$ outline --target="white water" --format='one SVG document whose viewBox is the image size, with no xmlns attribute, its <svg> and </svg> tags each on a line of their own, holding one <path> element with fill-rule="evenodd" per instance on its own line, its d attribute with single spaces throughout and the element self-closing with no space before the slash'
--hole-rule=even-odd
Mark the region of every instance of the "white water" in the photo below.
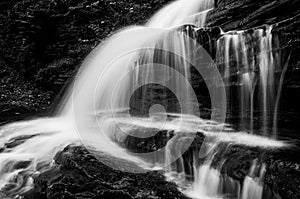
<svg viewBox="0 0 300 199">
<path fill-rule="evenodd" d="M 207 12 L 213 7 L 213 1 L 207 0 L 179 0 L 165 7 L 149 20 L 145 27 L 131 27 L 117 33 L 97 47 L 84 62 L 78 73 L 75 81 L 58 107 L 56 117 L 39 119 L 9 124 L 1 127 L 0 138 L 0 147 L 4 149 L 0 156 L 0 189 L 14 185 L 11 189 L 7 191 L 9 195 L 19 194 L 32 188 L 32 177 L 51 167 L 54 155 L 69 144 L 82 144 L 94 151 L 104 152 L 112 156 L 128 160 L 145 169 L 150 169 L 156 167 L 165 167 L 167 172 L 174 173 L 180 172 L 182 181 L 185 181 L 184 159 L 180 156 L 196 132 L 202 132 L 211 142 L 204 142 L 203 146 L 199 153 L 208 157 L 204 164 L 190 166 L 194 169 L 195 177 L 194 184 L 186 190 L 188 195 L 197 198 L 219 198 L 224 196 L 219 187 L 225 182 L 230 193 L 235 193 L 238 198 L 242 192 L 242 199 L 260 197 L 261 183 L 256 183 L 251 173 L 245 179 L 243 190 L 229 177 L 225 177 L 220 174 L 220 168 L 212 168 L 211 162 L 220 142 L 268 148 L 286 147 L 285 143 L 266 137 L 259 135 L 251 135 L 245 132 L 236 132 L 230 127 L 216 121 L 204 120 L 199 117 L 197 98 L 188 82 L 190 78 L 190 64 L 196 65 L 197 53 L 204 53 L 199 48 L 197 43 L 188 38 L 185 34 L 167 29 L 187 23 L 191 23 L 200 27 L 204 26 Z M 134 136 L 149 137 L 147 133 L 149 129 L 160 129 L 174 132 L 177 140 L 171 139 L 168 143 L 162 158 L 155 156 L 154 160 L 144 154 L 140 156 L 129 152 L 116 143 L 121 143 L 130 134 L 136 130 L 147 134 Z M 140 86 L 151 83 L 159 83 L 172 90 L 184 107 L 178 107 L 174 101 L 161 102 L 165 106 L 146 107 L 142 105 L 138 107 L 141 111 L 150 109 L 150 117 L 132 117 L 129 113 L 131 96 Z M 263 113 L 266 113 L 266 106 L 269 94 L 266 94 L 267 82 L 274 81 L 269 76 L 274 72 L 267 66 L 273 63 L 269 54 L 262 52 L 270 49 L 270 37 L 264 35 L 262 30 L 258 30 L 258 36 L 260 40 L 260 71 Z M 243 77 L 241 82 L 246 92 L 243 96 L 249 97 L 254 87 L 251 72 L 247 71 Z M 230 41 L 234 40 L 235 52 L 239 52 L 236 46 L 245 44 L 240 41 L 244 37 L 232 36 L 241 39 L 226 39 L 225 50 L 225 64 L 229 61 L 229 50 Z M 149 96 L 159 96 L 153 91 L 149 93 L 142 89 L 142 96 L 149 101 Z M 12 147 L 7 144 L 19 139 L 24 140 L 16 146 Z M 163 100 L 150 98 L 150 103 L 155 104 Z M 171 163 L 178 158 L 180 166 L 172 166 Z M 22 168 L 15 166 L 20 162 L 26 162 Z M 163 90 L 159 95 L 167 97 L 167 92 Z M 227 65 L 225 77 L 231 74 Z M 179 56 L 171 56 L 166 52 L 171 52 Z M 166 113 L 169 107 L 174 113 Z M 247 68 L 252 64 L 242 64 Z M 168 119 L 167 115 L 173 115 L 172 119 Z M 160 62 L 153 65 L 155 59 Z M 244 51 L 250 47 L 244 46 Z M 267 125 L 267 118 L 263 125 Z"/>
<path fill-rule="evenodd" d="M 254 122 L 254 111 L 262 113 L 262 120 L 261 124 L 256 125 L 256 129 L 261 128 L 262 135 L 271 136 L 268 132 L 273 122 L 276 117 L 275 111 L 278 105 L 276 101 L 276 91 L 281 85 L 275 85 L 275 70 L 279 71 L 282 70 L 279 61 L 279 54 L 273 51 L 272 36 L 272 26 L 266 26 L 264 31 L 264 28 L 257 29 L 252 32 L 241 31 L 224 33 L 224 36 L 219 39 L 217 45 L 217 62 L 221 63 L 225 63 L 223 72 L 225 84 L 228 85 L 233 84 L 238 85 L 239 88 L 232 91 L 232 87 L 228 89 L 229 97 L 234 98 L 236 95 L 240 101 L 232 100 L 235 105 L 234 109 L 239 110 L 240 123 L 242 127 L 248 129 L 252 133 Z M 239 75 L 237 77 L 233 82 L 232 77 L 234 73 Z M 272 136 L 276 137 L 276 131 L 274 131 Z"/>
<path fill-rule="evenodd" d="M 166 6 L 153 16 L 146 25 L 151 27 L 160 28 L 170 28 L 186 24 L 193 24 L 199 27 L 203 27 L 205 23 L 207 12 L 214 7 L 214 0 L 178 0 Z"/>
<path fill-rule="evenodd" d="M 269 130 L 276 124 L 276 116 L 279 97 L 275 95 L 275 90 L 280 89 L 281 85 L 275 85 L 275 74 L 276 68 L 279 72 L 282 69 L 279 63 L 278 54 L 273 52 L 271 26 L 267 26 L 264 28 L 257 29 L 252 32 L 240 31 L 223 33 L 223 35 L 217 42 L 217 54 L 216 56 L 217 62 L 224 66 L 220 70 L 224 78 L 224 82 L 227 87 L 228 100 L 230 103 L 228 107 L 235 110 L 234 114 L 238 116 L 240 125 L 242 129 L 246 129 L 253 134 L 258 134 L 269 137 L 276 137 L 276 131 Z M 253 164 L 248 176 L 246 176 L 242 185 L 237 182 L 231 184 L 227 183 L 231 190 L 235 190 L 233 194 L 223 189 L 224 183 L 224 179 L 235 181 L 226 176 L 222 176 L 220 172 L 222 165 L 216 169 L 211 164 L 214 158 L 211 154 L 203 164 L 196 168 L 195 173 L 195 181 L 193 184 L 192 189 L 187 192 L 192 198 L 222 198 L 257 199 L 262 198 L 263 190 L 263 181 L 265 170 L 265 164 L 260 165 L 255 161 Z M 264 141 L 260 138 L 256 140 L 255 136 L 239 136 L 239 143 L 246 145 L 251 139 L 251 143 L 272 143 L 268 140 Z M 224 141 L 231 138 L 231 135 L 222 137 L 222 133 L 218 133 L 218 139 L 213 142 Z M 262 115 L 261 123 L 254 122 L 254 111 Z M 210 151 L 218 150 L 214 144 L 209 144 Z M 261 167 L 260 174 L 255 177 L 254 171 Z M 235 143 L 231 139 L 228 143 Z M 258 131 L 253 129 L 262 129 Z M 276 95 L 280 95 L 279 91 Z"/>
<path fill-rule="evenodd" d="M 246 176 L 243 183 L 244 188 L 242 192 L 241 198 L 244 199 L 251 199 L 262 198 L 263 190 L 263 182 L 265 171 L 265 167 L 267 167 L 263 164 L 259 170 L 257 163 L 257 160 L 255 160 L 252 165 L 249 174 L 249 176 Z"/>
</svg>

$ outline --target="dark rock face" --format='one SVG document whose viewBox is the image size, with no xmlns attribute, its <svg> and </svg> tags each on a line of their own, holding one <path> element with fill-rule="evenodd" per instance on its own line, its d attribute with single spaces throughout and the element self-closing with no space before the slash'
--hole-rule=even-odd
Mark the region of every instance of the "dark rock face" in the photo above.
<svg viewBox="0 0 300 199">
<path fill-rule="evenodd" d="M 276 1 L 270 0 L 242 0 L 238 1 L 230 0 L 217 0 L 215 7 L 209 14 L 207 24 L 209 26 L 218 26 L 222 28 L 226 31 L 231 30 L 243 29 L 247 29 L 251 28 L 265 24 L 275 24 L 279 22 L 290 19 L 290 20 L 299 14 L 299 2 L 296 0 L 280 0 Z"/>
<path fill-rule="evenodd" d="M 150 15 L 170 0 L 150 1 L 143 1 L 135 0 L 131 1 L 105 0 L 80 1 L 76 0 L 67 1 L 53 0 L 47 0 L 43 1 L 37 0 L 3 0 L 0 4 L 0 68 L 0 109 L 23 108 L 36 111 L 49 108 L 49 103 L 55 101 L 54 97 L 58 94 L 60 90 L 70 77 L 73 77 L 84 58 L 103 39 L 114 31 L 126 26 L 143 23 Z"/>
<path fill-rule="evenodd" d="M 291 162 L 292 161 L 279 160 L 275 160 L 270 158 L 267 162 L 268 166 L 267 175 L 266 173 L 265 179 L 265 183 L 268 185 L 280 195 L 282 199 L 286 198 L 287 199 L 296 199 L 300 197 L 300 193 L 299 189 L 300 185 L 300 177 L 299 179 L 300 171 L 300 167 L 299 163 Z"/>
<path fill-rule="evenodd" d="M 175 184 L 164 181 L 164 176 L 158 172 L 150 172 L 141 174 L 135 173 L 137 174 L 123 172 L 113 169 L 100 162 L 83 147 L 71 146 L 65 148 L 62 152 L 58 153 L 55 158 L 55 166 L 51 169 L 34 178 L 35 187 L 33 190 L 25 194 L 25 198 L 30 199 L 61 199 L 59 198 L 82 199 L 105 199 L 142 199 L 146 198 L 153 199 L 167 198 L 174 199 L 187 199 L 182 193 L 178 191 Z M 109 160 L 113 162 L 115 160 L 111 159 Z M 104 155 L 102 158 L 106 158 Z"/>
<path fill-rule="evenodd" d="M 216 3 L 216 8 L 209 12 L 207 19 L 207 25 L 210 27 L 221 27 L 224 31 L 235 30 L 245 30 L 264 25 L 264 24 L 273 25 L 273 29 L 272 32 L 278 36 L 279 44 L 279 49 L 273 49 L 282 52 L 282 60 L 287 60 L 290 54 L 289 65 L 285 80 L 285 85 L 288 87 L 299 87 L 299 79 L 300 47 L 299 49 L 300 41 L 299 34 L 300 36 L 300 2 L 296 0 L 280 0 L 276 1 L 270 0 L 241 0 L 237 1 L 233 0 L 218 0 Z"/>
<path fill-rule="evenodd" d="M 167 1 L 161 1 L 159 5 L 154 5 L 153 2 L 146 3 L 135 1 L 129 3 L 121 1 L 64 1 L 48 0 L 44 1 L 34 0 L 7 2 L 1 3 L 4 9 L 2 15 L 5 20 L 3 20 L 0 34 L 2 39 L 1 46 L 2 54 L 2 59 L 7 66 L 20 71 L 22 75 L 26 76 L 26 79 L 33 80 L 37 78 L 38 84 L 43 83 L 47 83 L 43 77 L 52 77 L 44 89 L 51 90 L 57 84 L 62 84 L 74 71 L 74 69 L 90 51 L 100 41 L 113 31 L 120 28 L 133 23 L 141 23 L 157 8 Z"/>
</svg>

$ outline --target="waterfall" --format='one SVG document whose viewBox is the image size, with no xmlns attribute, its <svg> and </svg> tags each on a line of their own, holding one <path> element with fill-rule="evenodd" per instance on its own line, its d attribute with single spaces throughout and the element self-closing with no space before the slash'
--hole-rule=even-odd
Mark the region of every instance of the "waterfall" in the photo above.
<svg viewBox="0 0 300 199">
<path fill-rule="evenodd" d="M 276 122 L 276 111 L 279 99 L 275 100 L 275 90 L 280 89 L 281 85 L 275 85 L 275 70 L 281 71 L 278 55 L 273 51 L 272 26 L 267 26 L 254 30 L 253 32 L 239 31 L 223 32 L 223 34 L 217 42 L 217 51 L 216 59 L 220 66 L 220 70 L 224 79 L 224 82 L 227 88 L 229 107 L 236 110 L 234 115 L 239 115 L 239 122 L 242 129 L 246 129 L 253 134 L 258 134 L 270 137 L 276 136 L 276 131 L 272 131 L 272 122 Z M 220 173 L 221 168 L 215 168 L 210 163 L 215 159 L 212 154 L 201 166 L 194 165 L 195 171 L 195 179 L 192 188 L 188 193 L 191 197 L 200 198 L 218 198 L 229 197 L 244 199 L 257 199 L 262 198 L 263 188 L 263 181 L 265 170 L 265 164 L 259 165 L 255 159 L 249 173 L 245 178 L 242 185 L 235 181 L 232 185 L 226 184 L 231 190 L 235 190 L 235 194 L 229 193 L 226 190 L 222 189 L 224 178 L 229 178 Z M 258 123 L 254 121 L 255 112 L 262 113 L 262 122 Z M 259 176 L 255 174 L 260 166 Z M 261 131 L 254 131 L 254 122 L 255 124 L 255 129 L 261 129 Z"/>
<path fill-rule="evenodd" d="M 203 143 L 203 145 L 209 145 L 208 147 L 202 146 L 200 152 L 204 150 L 208 150 L 203 153 L 208 153 L 209 158 L 201 165 L 194 164 L 194 169 L 195 177 L 194 182 L 192 186 L 192 190 L 187 194 L 194 198 L 209 198 L 213 197 L 215 198 L 219 198 L 222 190 L 222 178 L 218 169 L 211 168 L 211 164 L 214 156 L 215 156 L 216 150 L 215 150 L 219 143 L 215 141 L 211 142 L 213 143 L 207 142 Z M 195 163 L 197 162 L 196 160 Z"/>
<path fill-rule="evenodd" d="M 272 138 L 268 130 L 271 120 L 270 113 L 278 103 L 274 103 L 275 75 L 276 58 L 272 51 L 272 28 L 268 26 L 249 33 L 245 31 L 223 32 L 216 44 L 216 62 L 219 70 L 214 68 L 214 62 L 204 48 L 197 43 L 197 29 L 193 26 L 204 27 L 207 13 L 213 8 L 214 0 L 178 0 L 168 5 L 152 17 L 144 27 L 129 27 L 119 31 L 99 45 L 84 61 L 73 83 L 58 106 L 54 117 L 17 122 L 2 126 L 0 130 L 0 190 L 11 196 L 24 193 L 33 187 L 33 177 L 53 166 L 53 159 L 56 153 L 71 144 L 82 144 L 96 155 L 102 153 L 135 163 L 143 172 L 158 168 L 164 168 L 167 179 L 188 184 L 182 191 L 193 198 L 224 198 L 228 196 L 242 199 L 261 198 L 265 165 L 254 162 L 251 170 L 242 185 L 226 174 L 220 173 L 225 158 L 215 166 L 213 162 L 217 153 L 221 150 L 220 143 L 228 145 L 238 144 L 248 146 L 266 148 L 278 148 L 287 146 L 287 144 Z M 129 136 L 148 138 L 162 131 L 167 132 L 167 145 L 153 153 L 134 153 L 124 148 L 124 140 Z M 197 96 L 192 85 L 192 67 L 197 69 L 207 85 L 211 99 L 211 104 L 214 109 L 210 119 L 201 118 Z M 241 123 L 244 128 L 237 132 L 232 126 L 225 124 L 226 108 L 226 93 L 229 102 L 238 107 Z M 192 163 L 187 163 L 182 154 L 189 149 L 198 132 L 206 137 L 201 146 L 200 152 L 195 150 Z M 256 110 L 263 113 L 261 125 L 262 133 L 255 133 L 254 114 Z M 186 180 L 188 173 L 193 175 L 193 182 Z M 233 85 L 237 86 L 238 93 L 231 91 Z M 227 87 L 228 94 L 223 89 L 223 82 Z M 261 168 L 261 172 L 257 176 L 257 168 Z M 123 167 L 115 163 L 112 167 Z"/>
<path fill-rule="evenodd" d="M 277 136 L 275 131 L 273 135 L 271 135 L 269 130 L 272 126 L 274 116 L 276 91 L 280 86 L 275 84 L 275 70 L 279 71 L 283 69 L 280 66 L 278 54 L 273 49 L 272 26 L 266 26 L 255 30 L 252 32 L 242 31 L 223 33 L 224 35 L 217 41 L 217 62 L 222 63 L 224 80 L 225 84 L 228 85 L 229 101 L 233 103 L 229 105 L 231 109 L 236 109 L 237 114 L 239 115 L 241 128 L 246 129 L 253 133 L 254 117 L 255 112 L 263 113 L 261 124 L 256 124 L 261 130 L 261 134 L 267 136 Z M 238 94 L 239 102 L 235 99 Z"/>
<path fill-rule="evenodd" d="M 253 199 L 262 198 L 263 192 L 263 182 L 265 171 L 265 166 L 266 165 L 262 164 L 260 169 L 259 169 L 257 164 L 257 160 L 255 160 L 252 165 L 248 176 L 245 177 L 243 184 L 243 189 L 241 197 L 241 199 Z M 255 174 L 256 173 L 259 175 L 255 176 Z"/>
<path fill-rule="evenodd" d="M 186 24 L 193 24 L 199 27 L 204 27 L 206 18 L 208 11 L 214 7 L 214 0 L 178 0 L 168 5 L 158 12 L 150 19 L 146 25 L 150 27 L 161 28 L 170 28 Z"/>
</svg>

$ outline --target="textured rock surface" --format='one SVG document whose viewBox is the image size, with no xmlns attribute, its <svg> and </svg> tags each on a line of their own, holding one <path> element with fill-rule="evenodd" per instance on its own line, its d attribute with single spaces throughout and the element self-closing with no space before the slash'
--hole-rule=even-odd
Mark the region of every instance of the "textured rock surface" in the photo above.
<svg viewBox="0 0 300 199">
<path fill-rule="evenodd" d="M 130 1 L 110 0 L 106 1 L 102 0 L 83 1 L 75 0 L 24 0 L 2 0 L 0 4 L 0 79 L 0 100 L 1 118 L 14 112 L 26 112 L 31 109 L 38 110 L 49 107 L 49 103 L 68 79 L 73 76 L 84 57 L 104 38 L 115 30 L 130 24 L 142 23 L 148 16 L 168 1 L 166 0 L 134 0 Z M 165 182 L 163 177 L 160 173 L 134 174 L 119 172 L 108 167 L 98 161 L 81 147 L 70 147 L 57 155 L 55 167 L 47 172 L 41 174 L 35 178 L 35 189 L 25 197 L 29 199 L 87 198 L 186 198 L 177 191 L 174 184 Z M 240 29 L 247 29 L 266 24 L 274 24 L 273 32 L 279 35 L 280 47 L 285 57 L 291 54 L 289 68 L 285 82 L 287 87 L 300 87 L 299 57 L 300 31 L 299 0 L 217 0 L 216 8 L 209 13 L 207 22 L 210 27 L 220 26 L 225 31 Z M 277 157 L 267 160 L 269 165 L 266 177 L 267 184 L 279 192 L 284 199 L 300 198 L 299 189 L 299 179 L 294 176 L 299 176 L 299 165 L 286 160 L 277 160 Z M 251 159 L 257 157 L 257 150 L 237 149 L 236 155 L 228 162 L 231 166 L 223 167 L 236 178 L 240 178 L 247 173 Z M 155 144 L 151 141 L 143 143 L 152 151 Z M 243 160 L 248 158 L 245 169 Z"/>
<path fill-rule="evenodd" d="M 291 55 L 287 75 L 286 73 L 285 85 L 289 87 L 300 87 L 299 79 L 300 71 L 299 73 L 300 61 L 300 20 L 300 2 L 297 0 L 242 0 L 237 1 L 233 0 L 218 0 L 216 3 L 216 8 L 209 12 L 207 19 L 207 25 L 210 27 L 219 26 L 225 31 L 234 30 L 245 30 L 266 24 L 273 25 L 273 33 L 279 36 L 280 49 L 274 49 L 277 50 L 282 50 L 283 55 L 283 59 L 287 59 L 288 56 Z"/>
<path fill-rule="evenodd" d="M 0 4 L 0 96 L 0 109 L 23 108 L 36 111 L 49 108 L 49 103 L 55 101 L 55 97 L 68 79 L 73 76 L 83 60 L 88 53 L 107 36 L 118 29 L 130 25 L 141 24 L 154 12 L 170 0 L 134 0 L 130 1 L 108 0 L 94 0 L 90 1 L 68 0 L 21 0 L 2 0 Z"/>
<path fill-rule="evenodd" d="M 182 193 L 178 191 L 175 184 L 164 181 L 164 176 L 158 172 L 151 172 L 139 174 L 127 173 L 112 169 L 99 161 L 86 150 L 82 147 L 69 146 L 55 156 L 55 166 L 50 170 L 41 174 L 34 179 L 35 185 L 35 189 L 26 194 L 25 198 L 30 199 L 60 199 L 64 198 L 77 199 L 105 199 L 160 199 L 187 199 Z M 110 158 L 108 161 L 114 162 L 114 159 Z M 106 158 L 104 154 L 101 158 Z"/>
</svg>

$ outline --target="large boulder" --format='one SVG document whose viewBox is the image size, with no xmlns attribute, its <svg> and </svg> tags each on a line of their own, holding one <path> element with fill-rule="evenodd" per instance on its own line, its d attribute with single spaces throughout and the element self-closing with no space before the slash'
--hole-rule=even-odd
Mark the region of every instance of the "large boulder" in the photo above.
<svg viewBox="0 0 300 199">
<path fill-rule="evenodd" d="M 113 163 L 117 160 L 104 154 L 100 157 L 96 158 L 87 150 L 83 147 L 75 146 L 69 146 L 55 156 L 55 165 L 49 170 L 40 174 L 36 177 L 34 179 L 35 188 L 24 195 L 26 199 L 60 199 L 64 198 L 75 199 L 98 199 L 102 198 L 127 199 L 168 199 L 187 199 L 177 188 L 174 183 L 166 182 L 164 176 L 159 172 L 133 173 L 123 172 L 119 170 L 116 170 L 99 161 L 99 158 Z M 130 162 L 125 163 L 130 165 Z"/>
</svg>

